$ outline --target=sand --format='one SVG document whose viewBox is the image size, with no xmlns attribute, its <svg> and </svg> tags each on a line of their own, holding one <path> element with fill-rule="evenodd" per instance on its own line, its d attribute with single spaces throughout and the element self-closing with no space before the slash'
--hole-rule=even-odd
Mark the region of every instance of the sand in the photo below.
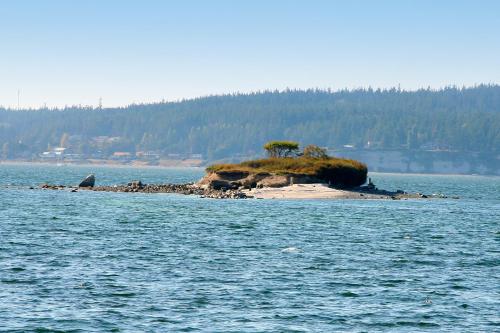
<svg viewBox="0 0 500 333">
<path fill-rule="evenodd" d="M 393 199 L 390 195 L 366 193 L 362 193 L 355 191 L 343 190 L 331 188 L 324 184 L 295 184 L 289 186 L 277 188 L 272 188 L 268 187 L 259 189 L 245 190 L 241 191 L 247 195 L 259 199 Z"/>
</svg>

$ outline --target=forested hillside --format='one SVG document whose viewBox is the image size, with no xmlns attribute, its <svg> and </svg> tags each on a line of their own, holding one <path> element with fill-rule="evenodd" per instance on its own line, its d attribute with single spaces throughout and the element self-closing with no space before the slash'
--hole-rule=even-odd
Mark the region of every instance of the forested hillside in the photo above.
<svg viewBox="0 0 500 333">
<path fill-rule="evenodd" d="M 198 153 L 209 159 L 221 158 L 238 154 L 252 154 L 261 152 L 261 147 L 267 140 L 284 139 L 334 148 L 350 145 L 361 148 L 426 150 L 435 149 L 499 153 L 500 149 L 500 85 L 482 85 L 473 88 L 411 91 L 392 90 L 348 90 L 332 92 L 320 90 L 269 92 L 204 97 L 185 101 L 100 109 L 71 107 L 63 109 L 13 110 L 0 109 L 0 143 L 4 157 L 28 156 L 46 150 L 48 146 L 64 145 L 71 148 L 77 153 L 89 153 L 96 149 L 95 137 L 111 137 L 116 139 L 98 147 L 108 153 L 115 151 L 155 151 L 161 154 L 182 153 Z"/>
</svg>

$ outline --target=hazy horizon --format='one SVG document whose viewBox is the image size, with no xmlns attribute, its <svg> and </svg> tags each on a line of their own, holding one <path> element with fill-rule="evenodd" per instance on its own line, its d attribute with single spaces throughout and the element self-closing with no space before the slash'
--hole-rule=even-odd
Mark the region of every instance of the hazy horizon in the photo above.
<svg viewBox="0 0 500 333">
<path fill-rule="evenodd" d="M 17 109 L 19 92 L 19 108 L 60 107 L 75 105 L 97 106 L 101 97 L 103 107 L 124 106 L 135 103 L 152 103 L 164 100 L 171 101 L 238 92 L 247 93 L 264 90 L 304 89 L 383 88 L 400 87 L 408 91 L 429 87 L 436 89 L 451 85 L 465 86 L 500 83 L 500 36 L 499 1 L 482 1 L 479 6 L 475 1 L 363 2 L 316 1 L 312 2 L 284 1 L 216 2 L 188 1 L 178 3 L 159 1 L 87 1 L 83 3 L 71 3 L 55 0 L 41 2 L 27 0 L 1 4 L 0 40 L 4 50 L 0 56 L 0 106 Z"/>
<path fill-rule="evenodd" d="M 334 94 L 339 92 L 346 91 L 350 92 L 363 90 L 366 91 L 370 89 L 374 91 L 389 91 L 394 89 L 409 93 L 428 90 L 435 92 L 443 91 L 447 89 L 452 89 L 465 90 L 483 86 L 492 87 L 499 87 L 500 83 L 480 83 L 469 86 L 465 86 L 447 85 L 439 87 L 433 87 L 429 86 L 410 89 L 405 89 L 399 86 L 379 87 L 356 87 L 350 88 L 348 87 L 335 89 L 329 88 L 295 88 L 275 89 L 267 89 L 251 91 L 239 91 L 218 93 L 181 98 L 169 100 L 165 99 L 159 100 L 154 100 L 146 102 L 136 101 L 128 104 L 118 105 L 102 105 L 102 109 L 111 108 L 125 108 L 137 105 L 151 105 L 165 103 L 180 103 L 188 101 L 213 97 L 217 97 L 245 95 L 252 95 L 266 93 L 284 93 L 288 91 L 315 91 Z M 8 111 L 27 110 L 40 110 L 45 109 L 62 110 L 66 108 L 99 108 L 99 100 L 94 104 L 69 104 L 58 106 L 53 106 L 47 105 L 24 107 L 21 105 L 19 109 L 15 106 L 8 106 L 0 105 L 0 108 Z"/>
</svg>

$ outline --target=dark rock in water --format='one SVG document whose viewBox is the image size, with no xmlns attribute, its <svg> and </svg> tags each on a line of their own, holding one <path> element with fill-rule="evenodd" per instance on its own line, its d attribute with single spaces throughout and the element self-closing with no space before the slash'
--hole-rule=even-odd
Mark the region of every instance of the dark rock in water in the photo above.
<svg viewBox="0 0 500 333">
<path fill-rule="evenodd" d="M 94 174 L 91 174 L 84 178 L 83 180 L 79 185 L 79 187 L 94 187 L 95 183 L 95 178 Z"/>
<path fill-rule="evenodd" d="M 53 185 L 45 183 L 43 185 L 42 183 L 39 187 L 43 189 L 56 190 L 61 190 L 65 188 L 65 186 L 63 185 Z"/>
<path fill-rule="evenodd" d="M 141 189 L 145 186 L 144 185 L 140 180 L 136 181 L 132 181 L 128 183 L 128 186 L 133 188 L 136 189 Z"/>
</svg>

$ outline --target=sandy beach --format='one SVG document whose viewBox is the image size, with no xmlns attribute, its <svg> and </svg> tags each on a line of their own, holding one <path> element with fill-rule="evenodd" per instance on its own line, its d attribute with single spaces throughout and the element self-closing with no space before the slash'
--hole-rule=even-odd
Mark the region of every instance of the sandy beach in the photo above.
<svg viewBox="0 0 500 333">
<path fill-rule="evenodd" d="M 325 184 L 295 184 L 290 186 L 275 188 L 267 187 L 259 189 L 245 190 L 241 191 L 247 195 L 259 199 L 391 199 L 391 196 L 382 194 L 362 193 L 356 191 L 342 190 L 329 187 Z"/>
</svg>

